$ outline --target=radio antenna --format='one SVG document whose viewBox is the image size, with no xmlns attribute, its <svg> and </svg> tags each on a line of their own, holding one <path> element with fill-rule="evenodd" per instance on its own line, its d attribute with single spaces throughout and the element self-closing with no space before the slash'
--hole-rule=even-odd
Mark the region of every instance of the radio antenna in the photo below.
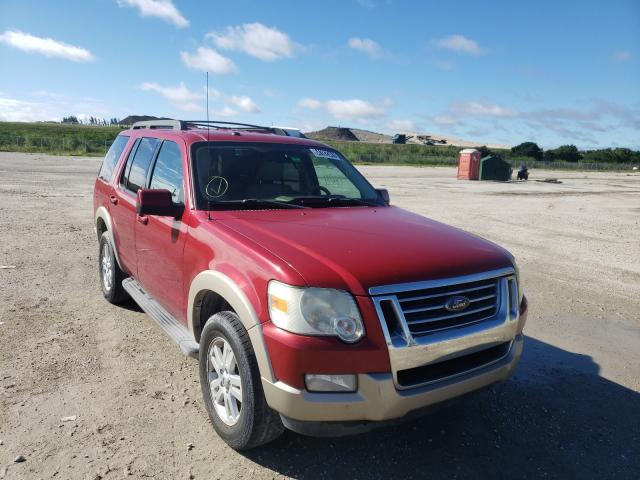
<svg viewBox="0 0 640 480">
<path fill-rule="evenodd" d="M 209 143 L 210 139 L 210 135 L 209 114 L 209 74 L 207 70 L 206 75 L 206 109 L 207 131 L 207 140 Z"/>
<path fill-rule="evenodd" d="M 206 109 L 207 131 L 207 150 L 209 154 L 209 159 L 211 164 L 211 151 L 209 143 L 210 141 L 210 135 L 209 112 L 209 74 L 207 70 L 206 75 Z M 211 202 L 212 201 L 208 200 L 208 220 L 211 221 Z"/>
</svg>

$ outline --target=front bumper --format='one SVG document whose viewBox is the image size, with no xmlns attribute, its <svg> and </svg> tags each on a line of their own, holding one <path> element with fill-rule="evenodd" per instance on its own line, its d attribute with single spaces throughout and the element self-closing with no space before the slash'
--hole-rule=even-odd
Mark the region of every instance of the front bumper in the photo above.
<svg viewBox="0 0 640 480">
<path fill-rule="evenodd" d="M 466 394 L 507 378 L 514 372 L 520 358 L 523 347 L 523 334 L 518 334 L 513 341 L 508 354 L 501 360 L 468 373 L 420 387 L 404 390 L 397 390 L 392 373 L 358 374 L 358 391 L 353 393 L 313 393 L 279 382 L 272 383 L 262 377 L 263 387 L 268 404 L 282 415 L 287 426 L 302 433 L 322 435 L 324 430 L 328 430 L 327 434 L 340 434 L 340 430 L 346 429 L 346 433 L 355 433 L 370 429 L 366 422 L 382 422 L 401 418 L 411 413 Z M 356 422 L 361 425 L 339 425 L 335 422 Z"/>
</svg>

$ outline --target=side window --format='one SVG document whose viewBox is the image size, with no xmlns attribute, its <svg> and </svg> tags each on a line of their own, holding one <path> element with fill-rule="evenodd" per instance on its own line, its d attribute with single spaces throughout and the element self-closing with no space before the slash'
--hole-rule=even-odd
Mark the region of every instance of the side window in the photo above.
<svg viewBox="0 0 640 480">
<path fill-rule="evenodd" d="M 344 195 L 351 198 L 361 198 L 361 194 L 358 189 L 347 177 L 330 159 L 321 157 L 313 157 L 313 163 L 318 180 L 319 186 L 324 187 L 333 195 Z"/>
<path fill-rule="evenodd" d="M 139 143 L 131 162 L 127 167 L 128 171 L 124 171 L 126 176 L 122 181 L 126 189 L 134 193 L 145 186 L 148 172 L 159 140 L 154 138 L 142 138 Z"/>
<path fill-rule="evenodd" d="M 114 141 L 105 156 L 99 172 L 98 177 L 108 182 L 111 180 L 116 166 L 128 142 L 129 136 L 119 135 Z"/>
<path fill-rule="evenodd" d="M 140 142 L 139 138 L 135 140 L 135 141 L 128 154 L 126 163 L 121 173 L 120 178 L 120 185 L 125 186 L 131 166 L 131 164 L 137 150 L 137 148 Z"/>
<path fill-rule="evenodd" d="M 150 184 L 150 188 L 155 189 L 168 189 L 172 194 L 172 199 L 174 203 L 183 203 L 184 199 L 182 155 L 179 146 L 174 142 L 166 140 L 162 145 L 155 164 L 152 175 Z"/>
</svg>

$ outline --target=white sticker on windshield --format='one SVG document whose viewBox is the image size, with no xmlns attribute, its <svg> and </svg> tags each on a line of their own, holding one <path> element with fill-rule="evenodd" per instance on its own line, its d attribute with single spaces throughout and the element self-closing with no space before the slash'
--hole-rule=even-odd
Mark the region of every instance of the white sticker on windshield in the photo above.
<svg viewBox="0 0 640 480">
<path fill-rule="evenodd" d="M 333 159 L 338 160 L 342 160 L 340 156 L 334 151 L 329 150 L 321 149 L 310 148 L 310 151 L 317 157 L 321 157 Z"/>
</svg>

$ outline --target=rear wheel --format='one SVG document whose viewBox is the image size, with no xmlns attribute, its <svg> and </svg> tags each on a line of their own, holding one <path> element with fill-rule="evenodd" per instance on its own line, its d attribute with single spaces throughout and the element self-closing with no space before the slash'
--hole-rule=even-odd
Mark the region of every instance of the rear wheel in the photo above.
<svg viewBox="0 0 640 480">
<path fill-rule="evenodd" d="M 214 428 L 220 437 L 235 450 L 244 450 L 259 446 L 274 440 L 283 432 L 284 428 L 278 414 L 268 406 L 263 391 L 256 359 L 248 334 L 236 314 L 232 312 L 221 312 L 212 316 L 204 327 L 200 341 L 200 379 L 205 405 Z"/>
<path fill-rule="evenodd" d="M 122 285 L 122 280 L 126 277 L 120 268 L 115 257 L 114 249 L 109 239 L 107 232 L 104 232 L 100 238 L 99 249 L 99 272 L 102 291 L 104 296 L 110 303 L 117 304 L 122 302 L 127 298 L 127 294 Z"/>
</svg>

